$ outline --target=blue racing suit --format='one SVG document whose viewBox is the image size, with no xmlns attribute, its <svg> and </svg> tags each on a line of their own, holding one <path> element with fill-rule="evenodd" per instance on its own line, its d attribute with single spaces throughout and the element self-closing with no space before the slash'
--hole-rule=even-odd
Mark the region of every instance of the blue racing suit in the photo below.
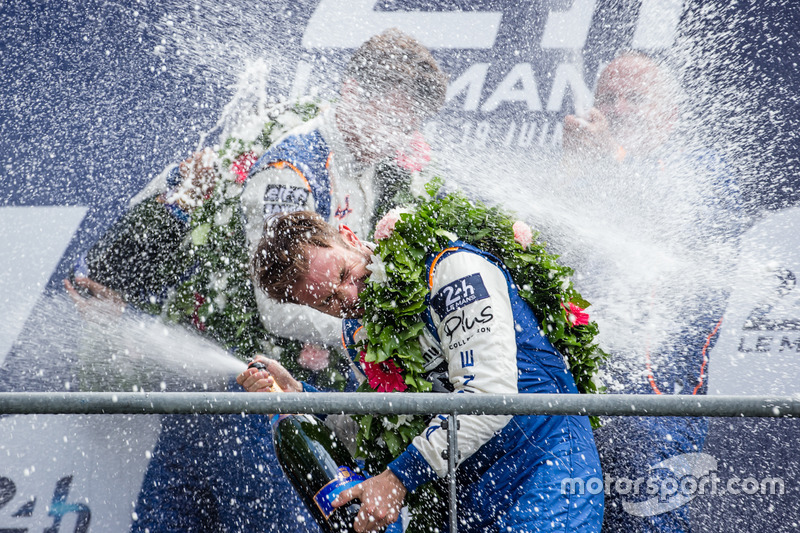
<svg viewBox="0 0 800 533">
<path fill-rule="evenodd" d="M 131 531 L 139 533 L 150 532 L 249 532 L 302 533 L 318 531 L 318 527 L 285 477 L 276 459 L 267 417 L 255 415 L 166 415 L 162 421 L 162 430 L 142 485 Z"/>
<path fill-rule="evenodd" d="M 601 529 L 604 501 L 599 460 L 587 416 L 463 416 L 459 417 L 458 441 L 459 531 L 569 532 L 596 532 Z M 508 271 L 495 257 L 457 240 L 451 247 L 428 259 L 427 270 L 430 288 L 423 335 L 419 338 L 426 361 L 427 378 L 433 382 L 435 391 L 454 391 L 458 393 L 578 393 L 563 357 L 544 336 L 532 311 L 519 295 Z M 428 426 L 389 467 L 409 491 L 447 474 L 447 462 L 442 453 L 447 448 L 447 433 L 440 425 L 445 416 L 437 416 Z M 361 332 L 356 321 L 345 321 L 345 342 L 352 345 Z M 569 490 L 571 481 L 593 490 Z M 355 352 L 350 352 L 358 368 Z"/>
</svg>

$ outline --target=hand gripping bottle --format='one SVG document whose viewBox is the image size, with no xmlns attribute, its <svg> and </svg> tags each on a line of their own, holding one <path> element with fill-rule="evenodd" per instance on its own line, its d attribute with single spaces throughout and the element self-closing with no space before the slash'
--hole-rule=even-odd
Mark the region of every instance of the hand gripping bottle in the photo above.
<svg viewBox="0 0 800 533">
<path fill-rule="evenodd" d="M 331 505 L 340 493 L 364 481 L 365 475 L 345 446 L 319 418 L 311 414 L 271 415 L 274 450 L 281 468 L 322 530 L 327 533 L 352 532 L 354 521 L 359 509 L 359 503 L 355 501 L 337 509 Z M 249 366 L 266 370 L 262 363 L 254 362 Z M 280 391 L 276 383 L 272 389 Z"/>
</svg>

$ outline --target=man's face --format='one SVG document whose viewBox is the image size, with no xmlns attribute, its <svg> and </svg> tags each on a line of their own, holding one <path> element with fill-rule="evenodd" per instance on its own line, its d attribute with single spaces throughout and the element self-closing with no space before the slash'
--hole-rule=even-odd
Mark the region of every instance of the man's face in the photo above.
<svg viewBox="0 0 800 533">
<path fill-rule="evenodd" d="M 595 107 L 606 116 L 610 133 L 625 147 L 631 149 L 642 148 L 654 148 L 666 141 L 674 126 L 677 111 L 674 104 L 674 95 L 670 95 L 658 66 L 647 58 L 635 56 L 623 56 L 611 62 L 603 71 L 598 82 L 595 98 Z"/>
<path fill-rule="evenodd" d="M 419 113 L 415 111 L 414 101 L 403 90 L 396 90 L 386 94 L 366 95 L 354 80 L 349 80 L 343 85 L 340 103 L 337 112 L 337 124 L 346 142 L 358 160 L 368 163 L 373 163 L 389 156 L 394 156 L 396 152 L 409 146 L 414 132 L 420 128 L 422 120 Z"/>
<path fill-rule="evenodd" d="M 306 248 L 309 270 L 293 287 L 293 293 L 298 303 L 308 306 L 330 315 L 345 318 L 355 318 L 363 315 L 363 310 L 359 306 L 359 293 L 364 289 L 369 273 L 365 266 L 369 263 L 370 251 L 360 243 L 356 245 L 336 243 L 330 248 L 312 246 Z"/>
</svg>

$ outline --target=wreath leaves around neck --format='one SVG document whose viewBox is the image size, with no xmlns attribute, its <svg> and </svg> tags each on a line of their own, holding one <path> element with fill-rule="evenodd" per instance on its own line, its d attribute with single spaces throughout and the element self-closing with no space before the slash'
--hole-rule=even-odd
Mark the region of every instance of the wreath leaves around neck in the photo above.
<svg viewBox="0 0 800 533">
<path fill-rule="evenodd" d="M 598 327 L 583 310 L 589 306 L 571 283 L 572 270 L 560 264 L 556 255 L 551 254 L 529 229 L 526 236 L 515 235 L 519 222 L 501 208 L 470 200 L 460 192 L 438 195 L 443 182 L 437 177 L 426 186 L 427 198 L 420 198 L 406 208 L 394 211 L 393 228 L 380 236 L 381 222 L 376 230 L 377 243 L 372 260 L 370 278 L 360 297 L 365 310 L 364 321 L 365 338 L 354 345 L 361 352 L 361 362 L 367 376 L 359 391 L 369 392 L 382 391 L 429 392 L 433 385 L 425 378 L 424 361 L 418 339 L 425 325 L 422 318 L 429 289 L 426 278 L 426 257 L 447 248 L 454 240 L 461 240 L 495 256 L 506 266 L 521 296 L 531 307 L 551 343 L 563 355 L 580 393 L 596 393 L 603 390 L 597 379 L 597 371 L 608 356 L 594 341 Z M 389 416 L 362 415 L 355 418 L 360 423 L 357 437 L 358 453 L 369 472 L 381 472 L 395 458 L 401 454 L 412 440 L 423 432 L 429 421 L 427 417 L 399 415 Z M 409 496 L 408 502 L 411 513 L 410 531 L 430 531 L 442 516 L 445 490 L 434 482 L 421 486 Z M 592 417 L 593 428 L 598 426 L 597 419 Z"/>
<path fill-rule="evenodd" d="M 444 249 L 457 239 L 490 253 L 502 261 L 510 273 L 520 295 L 532 308 L 549 340 L 564 357 L 580 393 L 597 393 L 603 388 L 597 381 L 597 371 L 608 356 L 594 341 L 599 327 L 582 311 L 589 306 L 571 282 L 572 269 L 560 264 L 557 256 L 548 252 L 535 233 L 523 245 L 515 240 L 515 219 L 502 209 L 471 200 L 459 192 L 436 196 L 443 182 L 437 177 L 425 187 L 429 196 L 395 213 L 399 217 L 389 235 L 378 239 L 370 268 L 372 273 L 360 298 L 365 309 L 364 318 L 365 339 L 355 345 L 361 352 L 362 363 L 369 378 L 362 385 L 359 391 L 398 390 L 409 392 L 429 392 L 433 384 L 425 378 L 424 361 L 418 338 L 425 326 L 422 317 L 429 289 L 426 278 L 426 257 Z M 400 416 L 382 417 L 366 415 L 359 417 L 359 455 L 366 460 L 369 471 L 378 472 L 403 451 L 416 435 L 420 435 L 429 421 L 423 417 Z M 376 372 L 392 378 L 384 383 Z"/>
</svg>

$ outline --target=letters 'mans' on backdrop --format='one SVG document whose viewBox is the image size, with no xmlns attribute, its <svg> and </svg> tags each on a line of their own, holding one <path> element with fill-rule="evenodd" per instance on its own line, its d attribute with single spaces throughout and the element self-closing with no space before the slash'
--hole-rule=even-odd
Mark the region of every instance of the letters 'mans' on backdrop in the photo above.
<svg viewBox="0 0 800 533">
<path fill-rule="evenodd" d="M 682 0 L 587 0 L 523 2 L 307 0 L 300 2 L 245 3 L 223 12 L 212 2 L 167 2 L 148 6 L 136 4 L 3 6 L 0 14 L 9 30 L 3 34 L 4 71 L 14 83 L 4 85 L 0 150 L 4 167 L 0 188 L 0 324 L 0 390 L 22 390 L 46 381 L 46 388 L 60 390 L 74 370 L 66 359 L 58 375 L 38 382 L 18 373 L 27 363 L 16 358 L 15 344 L 39 342 L 33 316 L 47 286 L 55 291 L 77 252 L 87 248 L 126 206 L 128 200 L 169 163 L 184 158 L 211 128 L 232 93 L 227 80 L 214 79 L 218 72 L 204 63 L 174 68 L 178 59 L 164 60 L 167 47 L 173 58 L 204 56 L 197 48 L 204 27 L 184 24 L 185 38 L 176 50 L 169 33 L 186 20 L 217 21 L 232 43 L 248 41 L 253 49 L 288 58 L 276 85 L 282 94 L 334 89 L 344 57 L 370 36 L 392 25 L 412 34 L 430 48 L 451 77 L 447 106 L 428 132 L 465 149 L 551 150 L 559 148 L 563 115 L 589 108 L 598 70 L 620 49 L 638 49 L 658 54 L 674 47 L 687 7 Z M 14 458 L 0 462 L 0 530 L 124 531 L 128 526 L 148 457 L 160 430 L 157 419 L 109 417 L 102 424 L 82 417 L 0 417 L 0 457 Z M 266 16 L 273 22 L 271 33 L 256 31 Z"/>
<path fill-rule="evenodd" d="M 552 148 L 560 145 L 564 113 L 585 112 L 591 106 L 596 74 L 600 65 L 609 61 L 618 49 L 626 48 L 661 54 L 673 46 L 677 37 L 683 6 L 682 0 L 648 0 L 611 5 L 597 0 L 575 0 L 571 2 L 532 2 L 521 4 L 487 2 L 471 6 L 469 11 L 439 11 L 409 12 L 394 4 L 393 10 L 377 11 L 373 1 L 347 3 L 323 0 L 310 18 L 302 38 L 302 45 L 319 59 L 339 49 L 352 49 L 383 28 L 394 26 L 415 36 L 433 51 L 450 78 L 446 107 L 440 120 L 428 129 L 450 146 L 459 144 L 468 149 L 480 149 L 487 146 L 523 149 Z M 331 62 L 302 60 L 297 65 L 292 92 L 300 95 L 310 88 L 329 85 L 326 81 L 339 74 L 324 67 Z M 328 31 L 330 27 L 342 28 L 334 32 Z"/>
</svg>

